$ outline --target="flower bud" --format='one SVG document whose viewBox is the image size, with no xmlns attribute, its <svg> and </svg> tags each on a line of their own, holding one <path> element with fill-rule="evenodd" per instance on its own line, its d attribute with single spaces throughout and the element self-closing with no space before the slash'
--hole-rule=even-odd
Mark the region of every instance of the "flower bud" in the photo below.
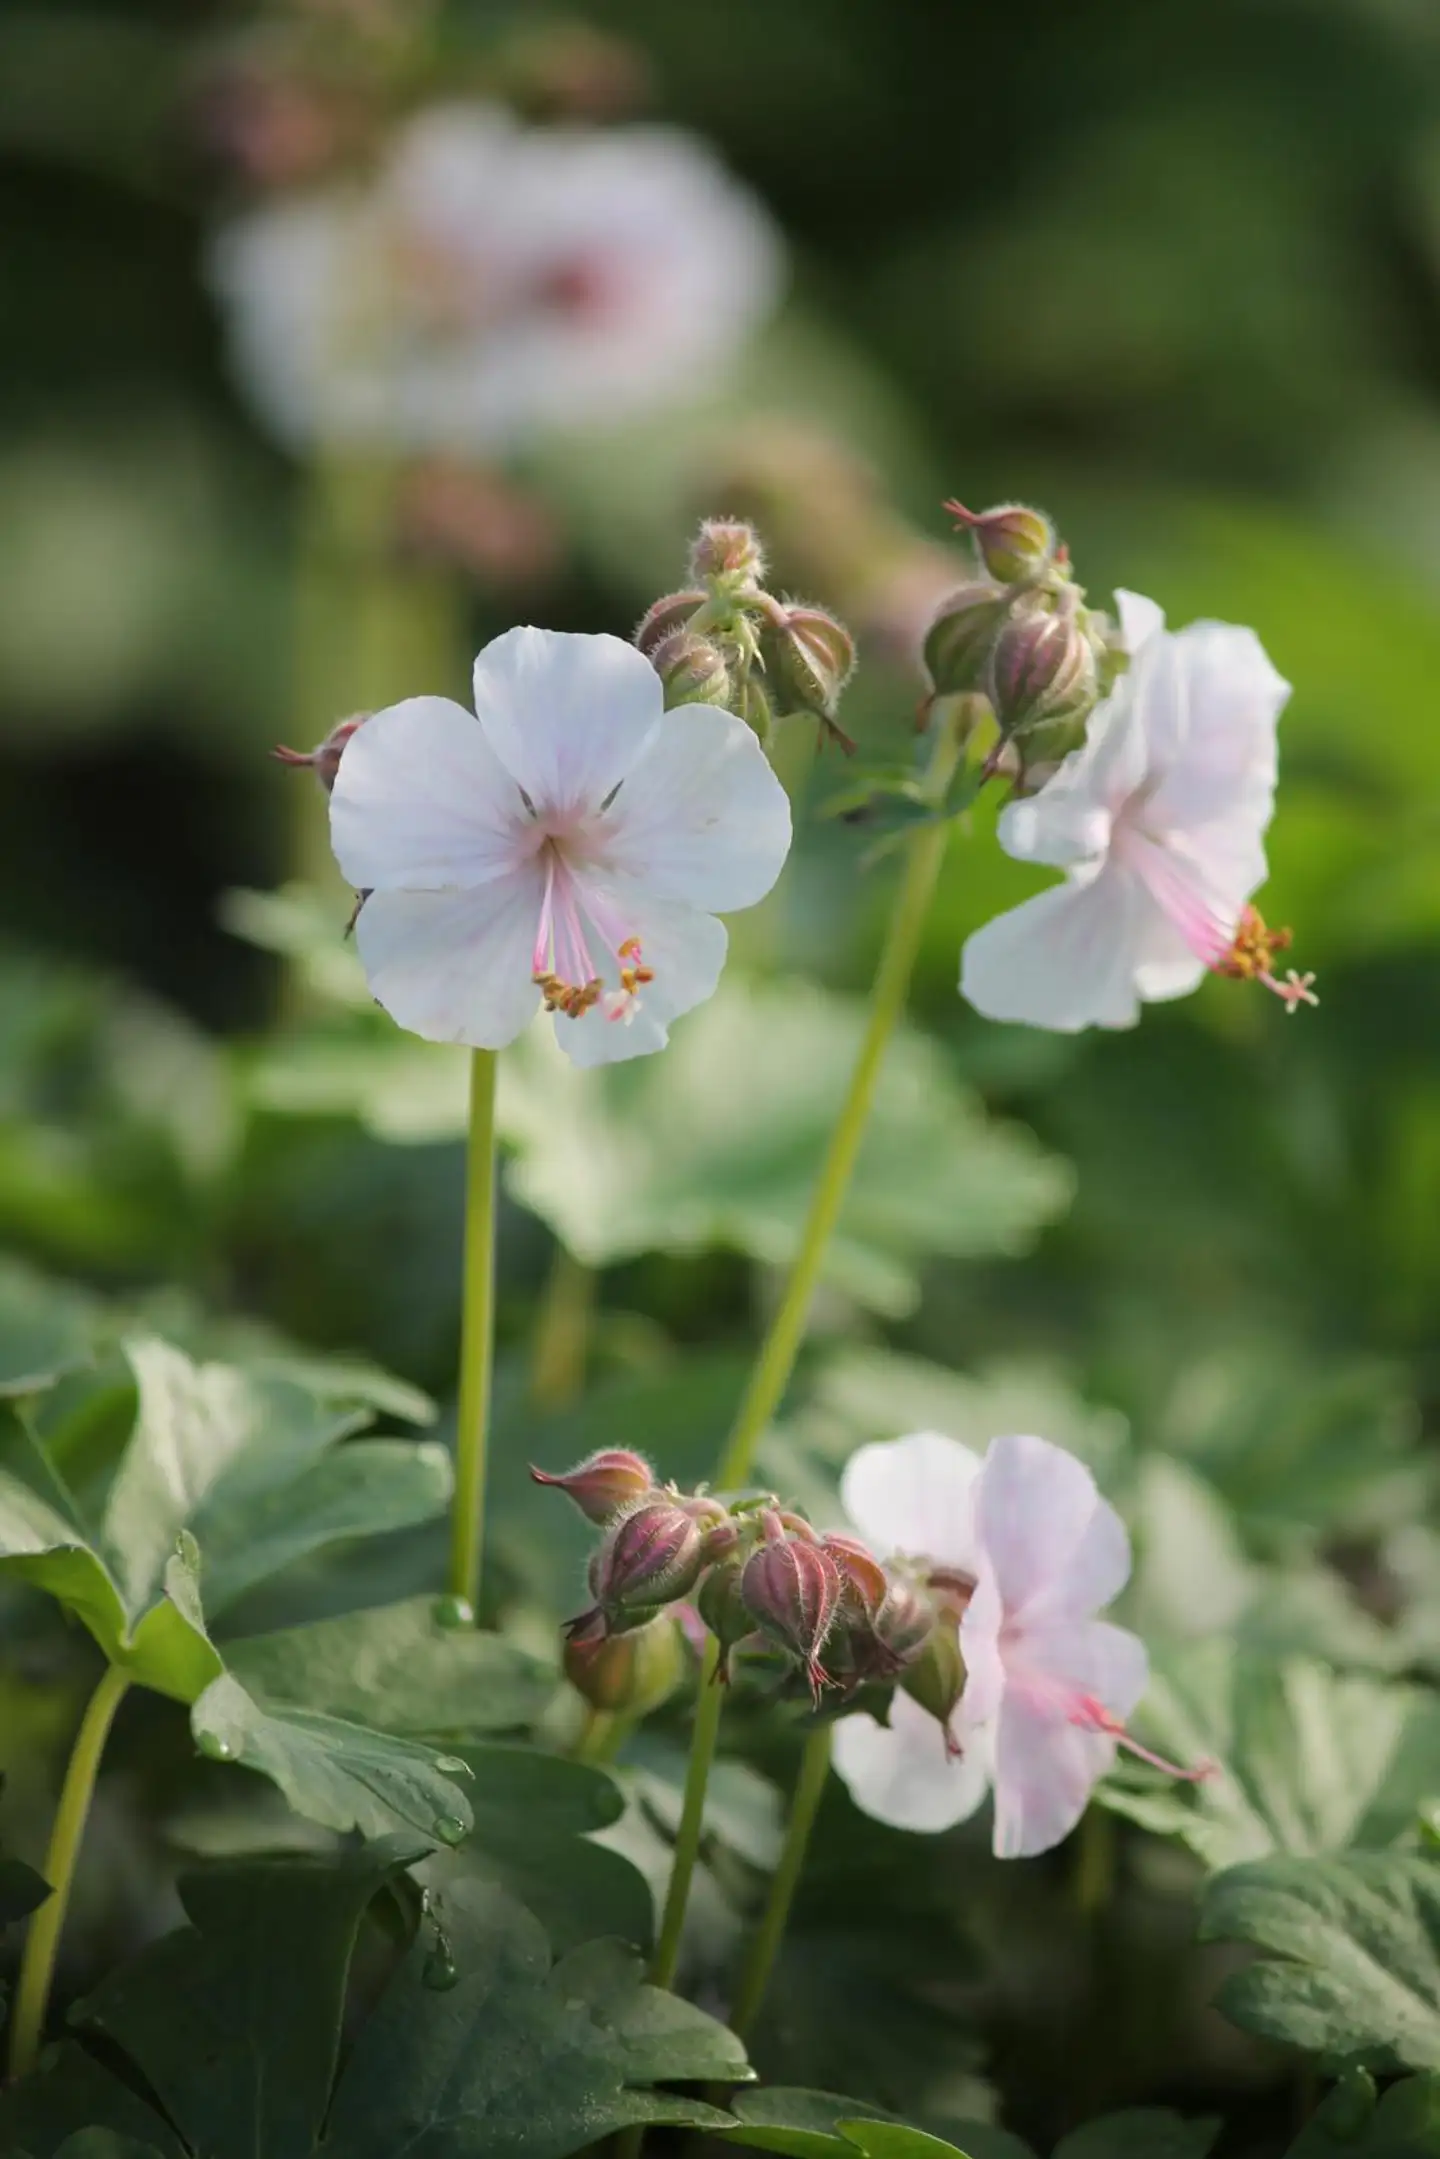
<svg viewBox="0 0 1440 2159">
<path fill-rule="evenodd" d="M 765 567 L 763 551 L 757 534 L 749 524 L 737 521 L 707 520 L 702 526 L 690 552 L 690 573 L 697 582 L 717 582 L 737 588 L 755 588 L 761 584 Z"/>
<path fill-rule="evenodd" d="M 920 1656 L 936 1627 L 936 1612 L 933 1603 L 914 1584 L 898 1578 L 889 1582 L 885 1598 L 874 1618 L 875 1635 L 892 1671 L 911 1664 Z"/>
<path fill-rule="evenodd" d="M 904 1691 L 941 1724 L 945 1732 L 947 1751 L 958 1751 L 949 1723 L 962 1697 L 967 1673 L 959 1643 L 959 1618 L 947 1608 L 936 1612 L 931 1630 L 901 1675 L 900 1684 Z"/>
<path fill-rule="evenodd" d="M 709 1569 L 702 1579 L 694 1601 L 701 1619 L 719 1645 L 721 1653 L 717 1676 L 723 1683 L 730 1679 L 730 1653 L 754 1632 L 755 1621 L 743 1597 L 741 1585 L 745 1562 L 736 1555 Z"/>
<path fill-rule="evenodd" d="M 943 505 L 969 532 L 986 572 L 1004 584 L 1023 581 L 1041 573 L 1055 561 L 1056 537 L 1054 527 L 1040 511 L 1018 504 L 1001 505 L 976 514 L 954 500 Z"/>
<path fill-rule="evenodd" d="M 590 1522 L 603 1525 L 611 1522 L 617 1514 L 641 1501 L 653 1488 L 654 1480 L 649 1466 L 639 1455 L 624 1449 L 601 1450 L 564 1475 L 551 1475 L 532 1466 L 529 1473 L 535 1483 L 564 1490 Z"/>
<path fill-rule="evenodd" d="M 889 1579 L 883 1566 L 860 1540 L 841 1533 L 827 1533 L 823 1539 L 823 1546 L 840 1574 L 846 1599 L 872 1618 L 882 1607 L 890 1589 Z"/>
<path fill-rule="evenodd" d="M 698 590 L 686 590 L 663 596 L 654 603 L 642 618 L 634 633 L 633 642 L 648 657 L 652 656 L 656 647 L 674 632 L 685 627 L 694 613 L 707 602 L 705 592 Z"/>
<path fill-rule="evenodd" d="M 779 687 L 779 709 L 800 709 L 830 720 L 834 715 L 842 690 L 854 671 L 857 656 L 854 639 L 842 623 L 819 607 L 795 606 L 783 608 L 767 645 L 772 682 Z"/>
<path fill-rule="evenodd" d="M 841 1600 L 842 1580 L 834 1561 L 820 1544 L 812 1544 L 785 1534 L 776 1516 L 765 1524 L 765 1540 L 751 1554 L 744 1566 L 740 1585 L 743 1602 L 765 1637 L 802 1665 L 816 1706 L 829 1677 L 819 1659 Z"/>
<path fill-rule="evenodd" d="M 301 753 L 283 745 L 277 745 L 272 754 L 279 761 L 291 767 L 311 768 L 327 795 L 332 792 L 343 752 L 354 733 L 372 714 L 360 711 L 337 723 L 321 743 L 308 753 Z"/>
<path fill-rule="evenodd" d="M 1087 714 L 1095 702 L 1097 685 L 1094 651 L 1079 622 L 1068 612 L 1019 614 L 1004 625 L 991 652 L 987 689 L 1003 739 L 1017 736 L 1040 725 L 1077 719 Z"/>
<path fill-rule="evenodd" d="M 596 1641 L 574 1637 L 567 1642 L 563 1659 L 565 1675 L 594 1710 L 640 1718 L 659 1707 L 675 1691 L 686 1671 L 687 1653 L 682 1629 L 672 1615 L 664 1614 L 641 1627 Z"/>
<path fill-rule="evenodd" d="M 704 1532 L 681 1505 L 666 1495 L 643 1502 L 613 1522 L 591 1562 L 589 1580 L 597 1606 L 614 1632 L 687 1594 L 697 1580 L 703 1564 Z"/>
<path fill-rule="evenodd" d="M 924 640 L 923 659 L 937 695 L 960 696 L 986 690 L 990 654 L 1000 630 L 1009 617 L 1012 602 L 1003 587 L 990 582 L 976 581 L 964 584 L 945 598 Z"/>
<path fill-rule="evenodd" d="M 723 653 L 708 639 L 684 629 L 677 629 L 655 646 L 649 657 L 664 686 L 667 710 L 690 703 L 726 705 L 731 693 L 731 676 Z"/>
</svg>

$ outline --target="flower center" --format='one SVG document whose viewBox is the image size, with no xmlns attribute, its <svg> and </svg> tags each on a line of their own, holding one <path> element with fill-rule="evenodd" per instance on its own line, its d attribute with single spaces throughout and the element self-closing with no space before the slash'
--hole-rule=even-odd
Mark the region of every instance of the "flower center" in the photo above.
<svg viewBox="0 0 1440 2159">
<path fill-rule="evenodd" d="M 1245 907 L 1230 947 L 1213 966 L 1215 973 L 1243 980 L 1257 980 L 1281 999 L 1292 1014 L 1302 1003 L 1315 1006 L 1320 1002 L 1313 990 L 1314 972 L 1299 974 L 1291 968 L 1280 981 L 1273 972 L 1276 955 L 1289 949 L 1294 935 L 1288 927 L 1270 930 L 1254 906 Z"/>
<path fill-rule="evenodd" d="M 532 979 L 540 990 L 547 1011 L 577 1020 L 603 1000 L 607 1018 L 628 1023 L 640 1007 L 642 989 L 654 980 L 654 970 L 645 963 L 640 940 L 591 885 L 581 886 L 560 836 L 551 834 L 541 842 L 545 863 L 545 886 L 532 960 Z M 605 977 L 596 969 L 594 938 L 613 963 L 618 986 L 607 993 Z"/>
<path fill-rule="evenodd" d="M 1291 969 L 1280 979 L 1275 971 L 1276 956 L 1290 947 L 1293 933 L 1287 928 L 1270 931 L 1256 908 L 1247 904 L 1232 927 L 1206 899 L 1196 880 L 1176 858 L 1175 844 L 1136 825 L 1132 815 L 1115 827 L 1115 851 L 1140 880 L 1191 951 L 1211 972 L 1234 979 L 1256 981 L 1279 997 L 1292 1014 L 1301 1004 L 1318 1005 L 1313 971 L 1302 975 Z"/>
</svg>

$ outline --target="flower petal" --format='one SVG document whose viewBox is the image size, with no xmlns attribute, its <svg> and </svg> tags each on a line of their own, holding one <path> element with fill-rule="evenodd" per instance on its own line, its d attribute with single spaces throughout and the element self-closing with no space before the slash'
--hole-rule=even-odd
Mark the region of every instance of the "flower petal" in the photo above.
<svg viewBox="0 0 1440 2159">
<path fill-rule="evenodd" d="M 1133 660 L 1150 639 L 1165 630 L 1165 612 L 1151 599 L 1123 588 L 1117 588 L 1115 596 L 1121 633 L 1127 652 Z"/>
<path fill-rule="evenodd" d="M 1114 1762 L 1115 1740 L 1058 1718 L 1046 1706 L 1009 1689 L 995 1729 L 993 1850 L 998 1858 L 1031 1857 L 1050 1849 L 1071 1832 L 1085 1810 L 1093 1786 Z"/>
<path fill-rule="evenodd" d="M 1117 1028 L 1133 1025 L 1140 1011 L 1134 976 L 1150 951 L 1156 908 L 1141 882 L 1121 864 L 1112 861 L 1088 881 L 1070 880 L 997 917 L 970 937 L 962 952 L 960 991 L 985 1017 L 1072 1033 L 1093 1024 Z"/>
<path fill-rule="evenodd" d="M 975 1525 L 978 1544 L 998 1587 L 1008 1631 L 1053 1620 L 1060 1615 L 1087 1616 L 1112 1600 L 1128 1580 L 1131 1563 L 1129 1539 L 1117 1513 L 1100 1495 L 1088 1468 L 1065 1450 L 1033 1435 L 1008 1435 L 992 1441 L 975 1487 Z"/>
<path fill-rule="evenodd" d="M 663 689 L 647 659 L 635 647 L 616 637 L 517 627 L 492 640 L 476 658 L 474 673 L 476 712 L 493 752 L 538 810 L 554 815 L 594 813 L 634 767 L 663 716 Z"/>
<path fill-rule="evenodd" d="M 928 1557 L 957 1571 L 974 1572 L 973 1490 L 981 1469 L 981 1458 L 961 1441 L 927 1430 L 889 1441 L 864 1444 L 848 1458 L 839 1485 L 845 1512 L 859 1533 L 881 1553 Z"/>
<path fill-rule="evenodd" d="M 1103 855 L 1109 842 L 1113 815 L 1143 779 L 1146 767 L 1146 745 L 1127 677 L 1113 694 L 1091 717 L 1084 745 L 1070 754 L 1035 796 L 1007 804 L 997 823 L 997 836 L 1003 848 L 1015 859 L 1070 868 Z"/>
<path fill-rule="evenodd" d="M 540 997 L 532 979 L 532 953 L 543 889 L 539 870 L 529 865 L 512 877 L 458 892 L 374 892 L 363 904 L 356 925 L 356 941 L 372 993 L 399 1024 L 426 1039 L 498 1050 L 516 1038 L 536 1011 Z"/>
<path fill-rule="evenodd" d="M 871 1817 L 901 1829 L 932 1833 L 943 1831 L 972 1816 L 982 1802 L 988 1786 L 987 1751 L 983 1743 L 968 1747 L 959 1759 L 947 1754 L 944 1732 L 937 1720 L 898 1689 L 892 1700 L 888 1730 L 862 1712 L 839 1720 L 834 1730 L 834 1765 L 858 1807 Z"/>
<path fill-rule="evenodd" d="M 517 787 L 493 753 L 473 715 L 440 697 L 416 697 L 375 714 L 351 736 L 340 762 L 330 803 L 331 842 L 345 876 L 356 889 L 454 890 L 478 885 L 510 872 L 524 855 L 528 817 Z"/>
<path fill-rule="evenodd" d="M 574 1064 L 584 1067 L 629 1060 L 666 1047 L 671 1022 L 714 994 L 723 966 L 729 940 L 723 924 L 705 913 L 660 899 L 627 884 L 599 885 L 597 879 L 576 879 L 585 905 L 595 904 L 621 924 L 625 935 L 639 939 L 645 965 L 653 971 L 654 981 L 641 987 L 638 1002 L 628 1017 L 612 1018 L 608 995 L 578 1019 L 556 1017 L 557 1038 Z M 593 936 L 589 940 L 597 975 L 612 994 L 620 988 L 614 947 Z"/>
<path fill-rule="evenodd" d="M 1222 851 L 1227 829 L 1253 852 L 1271 817 L 1277 768 L 1276 729 L 1291 687 L 1276 672 L 1253 630 L 1232 625 L 1199 621 L 1148 646 L 1136 678 L 1152 760 L 1161 782 L 1143 812 L 1147 830 L 1177 829 L 1195 835 L 1210 827 L 1210 849 Z"/>
<path fill-rule="evenodd" d="M 659 896 L 714 913 L 751 907 L 768 893 L 782 869 L 792 839 L 789 802 L 752 730 L 732 714 L 712 706 L 688 705 L 666 715 L 626 777 L 606 821 L 606 860 Z"/>
</svg>

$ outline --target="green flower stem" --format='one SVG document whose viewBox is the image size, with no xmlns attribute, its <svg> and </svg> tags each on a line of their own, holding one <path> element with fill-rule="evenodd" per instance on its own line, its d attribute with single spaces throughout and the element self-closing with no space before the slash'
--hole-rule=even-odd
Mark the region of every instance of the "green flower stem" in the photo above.
<svg viewBox="0 0 1440 2159">
<path fill-rule="evenodd" d="M 756 1447 L 788 1387 L 827 1247 L 840 1214 L 866 1128 L 886 1048 L 905 1007 L 911 977 L 949 837 L 950 821 L 937 818 L 914 833 L 872 990 L 868 1022 L 844 1101 L 812 1199 L 796 1259 L 713 1481 L 721 1491 L 743 1486 L 750 1480 Z M 926 799 L 939 804 L 953 776 L 960 756 L 957 730 L 942 723 L 924 782 Z"/>
<path fill-rule="evenodd" d="M 741 2040 L 748 2036 L 763 2003 L 802 1871 L 810 1836 L 830 1772 L 832 1728 L 826 1723 L 811 1730 L 804 1748 L 780 1858 L 772 1879 L 765 1909 L 747 1953 L 729 2021 L 732 2029 Z"/>
<path fill-rule="evenodd" d="M 30 1921 L 14 2000 L 10 2052 L 10 2073 L 17 2080 L 35 2066 L 44 2026 L 57 1953 L 100 1762 L 115 1714 L 128 1688 L 129 1678 L 118 1666 L 108 1666 L 86 1708 L 75 1739 L 62 1789 L 43 1871 L 52 1893 Z"/>
<path fill-rule="evenodd" d="M 533 1340 L 530 1387 L 531 1400 L 536 1407 L 548 1411 L 558 1411 L 574 1403 L 583 1392 L 597 1285 L 596 1273 L 561 1245 L 557 1245 L 537 1316 Z"/>
<path fill-rule="evenodd" d="M 671 1988 L 677 1965 L 691 1883 L 701 1842 L 708 1777 L 714 1757 L 725 1690 L 718 1678 L 720 1649 L 713 1639 L 708 1644 L 700 1673 L 698 1698 L 680 1820 L 659 1937 L 650 1968 L 650 1981 L 658 1987 Z"/>
<path fill-rule="evenodd" d="M 462 1328 L 449 1591 L 477 1609 L 481 1583 L 495 1305 L 495 1228 L 497 1185 L 495 1134 L 496 1053 L 478 1049 L 472 1052 L 469 1131 L 466 1178 Z"/>
</svg>

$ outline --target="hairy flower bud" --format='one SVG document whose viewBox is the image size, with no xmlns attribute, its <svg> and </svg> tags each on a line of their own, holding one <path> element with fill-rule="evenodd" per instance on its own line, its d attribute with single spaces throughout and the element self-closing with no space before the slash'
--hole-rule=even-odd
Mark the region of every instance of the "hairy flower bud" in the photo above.
<svg viewBox="0 0 1440 2159">
<path fill-rule="evenodd" d="M 590 1522 L 607 1525 L 618 1514 L 639 1502 L 653 1489 L 654 1481 L 649 1465 L 637 1454 L 625 1449 L 607 1449 L 594 1454 L 568 1473 L 556 1476 L 531 1466 L 530 1477 L 538 1484 L 564 1490 Z"/>
<path fill-rule="evenodd" d="M 840 1533 L 827 1533 L 822 1540 L 824 1548 L 840 1573 L 845 1597 L 872 1618 L 880 1611 L 890 1590 L 890 1584 L 884 1567 L 859 1539 Z"/>
<path fill-rule="evenodd" d="M 757 534 L 749 523 L 708 519 L 701 527 L 690 553 L 690 572 L 696 582 L 719 583 L 738 589 L 757 588 L 763 580 L 765 566 L 763 550 Z"/>
<path fill-rule="evenodd" d="M 875 1615 L 874 1624 L 876 1636 L 893 1669 L 899 1669 L 914 1662 L 919 1657 L 936 1626 L 936 1607 L 919 1588 L 904 1579 L 896 1578 L 888 1583 L 885 1599 Z"/>
<path fill-rule="evenodd" d="M 842 1595 L 842 1579 L 835 1563 L 822 1545 L 787 1535 L 776 1515 L 764 1519 L 764 1541 L 752 1552 L 743 1569 L 740 1586 L 743 1601 L 762 1633 L 785 1653 L 799 1661 L 809 1682 L 812 1699 L 817 1706 L 829 1676 L 819 1658 L 834 1621 Z"/>
<path fill-rule="evenodd" d="M 808 606 L 782 607 L 767 644 L 767 657 L 780 709 L 799 709 L 832 721 L 844 687 L 855 670 L 856 658 L 855 641 L 843 624 L 821 608 Z"/>
<path fill-rule="evenodd" d="M 1042 725 L 1072 721 L 1087 714 L 1096 700 L 1097 683 L 1094 650 L 1082 626 L 1069 611 L 1018 614 L 1001 629 L 991 653 L 987 689 L 1003 739 L 1021 735 Z"/>
<path fill-rule="evenodd" d="M 657 1708 L 676 1690 L 686 1670 L 687 1652 L 683 1630 L 675 1617 L 667 1613 L 633 1630 L 594 1641 L 576 1636 L 567 1641 L 563 1660 L 566 1677 L 590 1705 L 598 1711 L 641 1718 Z"/>
<path fill-rule="evenodd" d="M 372 714 L 360 711 L 337 723 L 321 743 L 308 753 L 302 753 L 283 745 L 277 745 L 272 754 L 279 761 L 289 766 L 311 769 L 327 795 L 332 792 L 343 752 L 352 736 Z"/>
<path fill-rule="evenodd" d="M 922 658 L 938 696 L 958 696 L 986 691 L 990 655 L 1000 631 L 1011 613 L 1012 600 L 1000 584 L 975 580 L 961 586 L 944 600 L 925 638 Z"/>
<path fill-rule="evenodd" d="M 702 1579 L 694 1602 L 703 1623 L 715 1637 L 721 1652 L 717 1676 L 724 1683 L 730 1679 L 730 1653 L 755 1631 L 755 1621 L 743 1597 L 741 1585 L 745 1562 L 736 1554 L 712 1566 Z"/>
<path fill-rule="evenodd" d="M 958 1751 L 949 1723 L 962 1697 L 967 1676 L 959 1641 L 959 1617 L 951 1609 L 937 1609 L 930 1632 L 899 1678 L 905 1692 L 940 1723 L 944 1731 L 947 1751 Z"/>
<path fill-rule="evenodd" d="M 652 657 L 656 647 L 676 631 L 685 628 L 692 615 L 707 602 L 705 593 L 696 588 L 666 595 L 653 603 L 641 620 L 634 633 L 633 642 L 648 657 Z"/>
<path fill-rule="evenodd" d="M 943 505 L 968 530 L 985 570 L 1003 584 L 1023 581 L 1044 571 L 1056 558 L 1056 532 L 1042 512 L 1019 504 L 1000 505 L 980 513 L 971 512 L 955 500 Z"/>
<path fill-rule="evenodd" d="M 597 1607 L 613 1632 L 687 1594 L 696 1582 L 703 1564 L 704 1532 L 687 1511 L 670 1496 L 660 1496 L 642 1503 L 615 1521 L 591 1561 L 589 1579 Z"/>
<path fill-rule="evenodd" d="M 652 664 L 664 685 L 667 710 L 690 703 L 726 705 L 731 693 L 731 675 L 724 656 L 715 643 L 682 627 L 660 641 L 649 653 Z"/>
</svg>

